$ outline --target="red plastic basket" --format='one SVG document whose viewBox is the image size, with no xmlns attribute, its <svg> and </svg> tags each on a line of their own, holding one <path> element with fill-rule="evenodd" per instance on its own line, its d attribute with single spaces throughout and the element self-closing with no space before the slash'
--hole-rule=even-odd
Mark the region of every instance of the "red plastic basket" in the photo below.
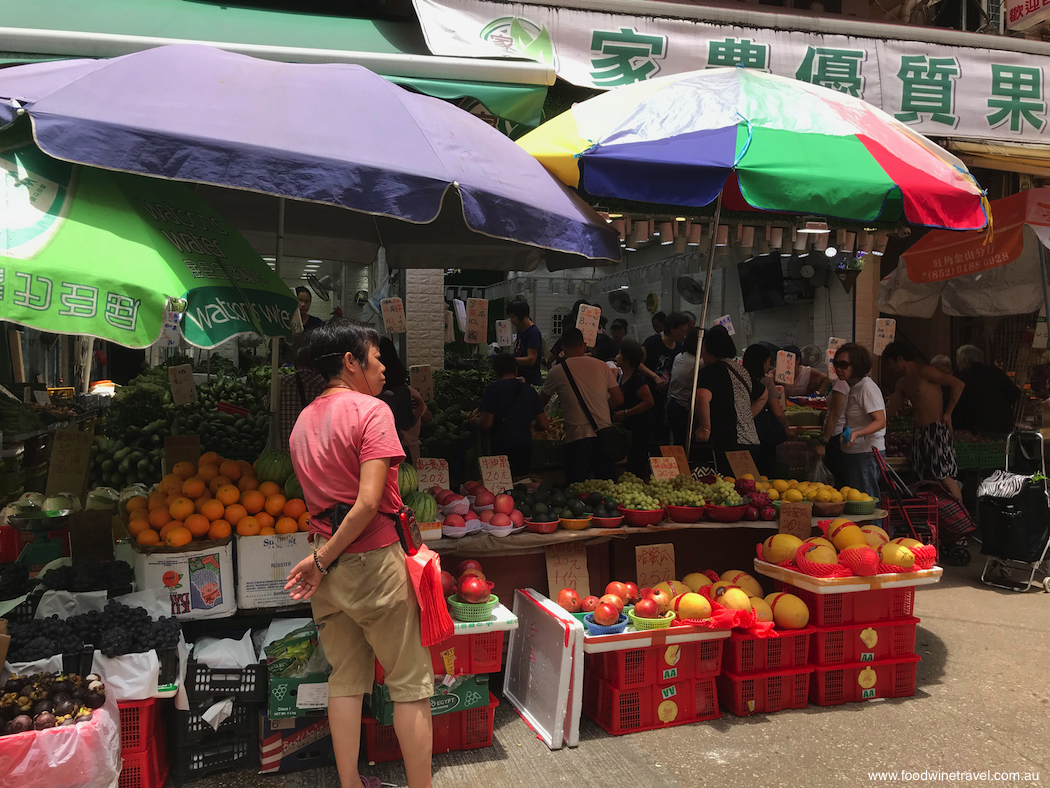
<svg viewBox="0 0 1050 788">
<path fill-rule="evenodd" d="M 169 769 L 164 731 L 160 715 L 153 699 L 149 701 L 128 702 L 132 704 L 140 704 L 140 711 L 130 713 L 137 716 L 138 732 L 138 743 L 144 744 L 144 749 L 136 752 L 122 751 L 122 769 L 117 784 L 117 788 L 163 788 L 168 777 Z M 120 708 L 122 748 L 125 742 L 124 723 L 125 718 L 124 709 Z M 151 716 L 151 727 L 142 727 L 143 718 L 147 715 Z M 146 713 L 142 710 L 141 704 L 149 704 L 152 709 Z M 126 705 L 121 701 L 118 708 Z"/>
<path fill-rule="evenodd" d="M 831 629 L 815 629 L 812 639 L 811 663 L 818 666 L 826 666 L 860 662 L 866 663 L 911 656 L 914 652 L 916 629 L 921 619 L 913 618 L 905 621 L 876 624 L 863 624 Z"/>
<path fill-rule="evenodd" d="M 502 663 L 504 631 L 488 631 L 474 634 L 457 635 L 435 646 L 428 647 L 431 653 L 434 675 L 472 675 L 499 672 Z M 375 664 L 375 683 L 384 684 L 385 671 L 377 660 Z M 449 671 L 446 666 L 444 654 L 451 651 L 449 655 L 453 669 Z"/>
<path fill-rule="evenodd" d="M 871 663 L 856 663 L 827 668 L 815 666 L 810 686 L 810 701 L 818 705 L 827 706 L 879 698 L 891 698 L 912 696 L 915 692 L 917 667 L 920 657 L 913 655 L 908 657 Z"/>
<path fill-rule="evenodd" d="M 583 708 L 586 714 L 610 735 L 621 735 L 721 718 L 714 678 L 695 679 L 662 686 L 651 685 L 630 690 L 619 690 L 597 676 L 585 672 Z"/>
<path fill-rule="evenodd" d="M 767 713 L 780 711 L 784 709 L 800 709 L 808 706 L 810 679 L 813 667 L 803 667 L 741 676 L 723 672 L 716 680 L 720 705 L 737 716 L 747 716 L 754 713 Z"/>
<path fill-rule="evenodd" d="M 490 702 L 488 706 L 433 717 L 433 754 L 488 747 L 492 744 L 495 711 L 499 704 L 497 698 L 490 693 Z M 366 751 L 369 761 L 388 762 L 402 759 L 402 755 L 393 725 L 382 725 L 366 715 L 362 720 L 364 728 Z"/>
<path fill-rule="evenodd" d="M 770 671 L 779 671 L 804 667 L 808 664 L 808 659 L 810 636 L 816 629 L 808 626 L 800 630 L 774 630 L 774 634 L 766 637 L 759 637 L 735 631 L 731 635 L 725 642 L 723 661 L 726 671 L 739 675 L 755 674 Z"/>
<path fill-rule="evenodd" d="M 776 585 L 777 590 L 794 594 L 805 602 L 810 611 L 810 624 L 820 627 L 829 628 L 862 623 L 876 623 L 890 621 L 910 620 L 913 614 L 915 587 L 906 587 L 842 593 L 818 594 L 778 581 Z"/>
<path fill-rule="evenodd" d="M 586 655 L 586 670 L 594 673 L 616 689 L 624 690 L 657 684 L 665 684 L 690 679 L 706 678 L 716 676 L 721 670 L 723 639 L 690 642 L 668 646 L 655 646 Z"/>
<path fill-rule="evenodd" d="M 118 701 L 121 735 L 121 753 L 125 755 L 144 752 L 154 743 L 155 729 L 159 727 L 156 698 L 147 700 L 125 701 Z"/>
</svg>

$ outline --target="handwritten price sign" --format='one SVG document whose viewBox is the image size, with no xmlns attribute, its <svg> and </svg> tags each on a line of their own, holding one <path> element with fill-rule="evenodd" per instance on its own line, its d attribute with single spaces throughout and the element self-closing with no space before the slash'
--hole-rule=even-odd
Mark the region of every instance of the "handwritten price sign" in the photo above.
<svg viewBox="0 0 1050 788">
<path fill-rule="evenodd" d="M 181 405 L 197 401 L 197 392 L 191 365 L 186 364 L 170 367 L 168 371 L 174 405 Z"/>
<path fill-rule="evenodd" d="M 585 346 L 592 347 L 596 344 L 596 339 L 599 327 L 599 323 L 601 315 L 601 311 L 600 307 L 588 305 L 581 305 L 579 313 L 577 318 L 576 327 L 583 333 Z"/>
<path fill-rule="evenodd" d="M 659 583 L 676 577 L 675 570 L 674 545 L 670 544 L 636 545 L 636 565 L 637 583 L 639 587 L 651 587 Z"/>
<path fill-rule="evenodd" d="M 431 365 L 414 365 L 410 367 L 410 379 L 412 387 L 418 391 L 424 400 L 428 401 L 434 398 L 434 384 Z"/>
<path fill-rule="evenodd" d="M 720 325 L 726 328 L 729 335 L 735 335 L 735 331 L 730 315 L 725 315 L 715 320 L 715 325 Z"/>
<path fill-rule="evenodd" d="M 785 501 L 780 504 L 779 523 L 779 533 L 789 534 L 803 540 L 810 538 L 812 527 L 812 504 L 808 502 L 789 502 Z"/>
<path fill-rule="evenodd" d="M 381 299 L 381 309 L 385 326 L 388 332 L 392 334 L 405 333 L 406 329 L 406 318 L 402 299 L 398 297 Z"/>
<path fill-rule="evenodd" d="M 164 348 L 168 348 L 177 347 L 180 343 L 179 314 L 165 311 L 163 316 L 161 337 L 158 342 L 159 347 Z"/>
<path fill-rule="evenodd" d="M 788 351 L 778 351 L 777 356 L 775 372 L 775 382 L 784 385 L 789 385 L 793 384 L 795 375 L 795 364 L 796 358 L 794 354 Z"/>
<path fill-rule="evenodd" d="M 896 324 L 895 319 L 889 318 L 878 318 L 876 322 L 874 348 L 874 355 L 881 356 L 888 345 L 894 341 Z"/>
<path fill-rule="evenodd" d="M 691 473 L 684 447 L 677 445 L 665 445 L 660 447 L 661 455 L 665 457 L 675 458 L 679 473 L 689 477 Z"/>
<path fill-rule="evenodd" d="M 487 344 L 488 312 L 488 299 L 468 298 L 466 306 L 466 324 L 464 342 L 470 344 Z"/>
<path fill-rule="evenodd" d="M 45 490 L 47 495 L 69 492 L 82 497 L 86 489 L 90 464 L 90 451 L 94 434 L 73 429 L 61 429 L 55 433 L 47 482 Z"/>
<path fill-rule="evenodd" d="M 415 461 L 419 479 L 418 490 L 427 491 L 435 484 L 443 489 L 449 489 L 449 468 L 446 460 L 439 458 L 420 458 Z"/>
<path fill-rule="evenodd" d="M 675 457 L 659 456 L 661 457 L 650 457 L 650 463 L 653 477 L 659 480 L 669 479 L 674 479 L 680 472 L 679 464 Z"/>
<path fill-rule="evenodd" d="M 508 347 L 513 345 L 513 334 L 511 322 L 508 320 L 496 320 L 497 342 L 501 347 Z"/>
<path fill-rule="evenodd" d="M 497 494 L 512 489 L 513 485 L 509 463 L 506 455 L 479 457 L 479 463 L 482 479 L 482 484 L 490 491 Z"/>
<path fill-rule="evenodd" d="M 574 588 L 582 599 L 589 594 L 589 579 L 585 546 L 579 543 L 563 543 L 545 547 L 545 555 L 549 593 L 549 597 L 556 599 L 557 592 L 564 588 Z"/>
</svg>

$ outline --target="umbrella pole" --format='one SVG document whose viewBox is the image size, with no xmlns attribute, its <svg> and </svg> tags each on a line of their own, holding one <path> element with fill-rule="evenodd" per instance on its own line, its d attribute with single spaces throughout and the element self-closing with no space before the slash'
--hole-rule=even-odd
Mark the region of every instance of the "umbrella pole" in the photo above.
<svg viewBox="0 0 1050 788">
<path fill-rule="evenodd" d="M 691 389 L 690 408 L 686 442 L 686 455 L 689 456 L 694 430 L 697 379 L 701 361 L 701 349 L 704 336 L 707 316 L 714 259 L 716 251 L 717 231 L 720 219 L 720 214 L 722 201 L 720 192 L 716 201 L 715 211 L 711 234 L 711 240 L 704 289 L 704 297 L 699 325 L 699 334 L 694 363 L 693 380 Z"/>
</svg>

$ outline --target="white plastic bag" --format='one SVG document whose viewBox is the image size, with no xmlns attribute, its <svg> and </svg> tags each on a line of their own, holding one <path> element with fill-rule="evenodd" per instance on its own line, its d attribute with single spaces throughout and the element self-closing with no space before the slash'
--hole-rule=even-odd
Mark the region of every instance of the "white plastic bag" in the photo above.
<svg viewBox="0 0 1050 788">
<path fill-rule="evenodd" d="M 824 484 L 834 486 L 836 482 L 834 477 L 827 468 L 822 458 L 817 458 L 809 473 L 809 480 L 815 483 Z"/>
<path fill-rule="evenodd" d="M 127 654 L 110 658 L 103 655 L 101 651 L 95 649 L 92 664 L 92 671 L 101 677 L 107 688 L 107 698 L 112 696 L 121 701 L 134 700 L 145 700 L 156 696 L 159 682 L 160 664 L 157 651 L 153 650 L 147 652 Z"/>
</svg>

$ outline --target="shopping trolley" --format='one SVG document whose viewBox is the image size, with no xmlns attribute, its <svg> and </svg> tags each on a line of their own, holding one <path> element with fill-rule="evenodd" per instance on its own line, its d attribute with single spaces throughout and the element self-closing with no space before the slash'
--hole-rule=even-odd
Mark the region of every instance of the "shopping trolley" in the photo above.
<svg viewBox="0 0 1050 788">
<path fill-rule="evenodd" d="M 1026 592 L 1034 583 L 1037 572 L 1042 575 L 1042 588 L 1050 593 L 1050 571 L 1046 566 L 1047 554 L 1050 549 L 1050 491 L 1047 484 L 1043 437 L 1039 432 L 1013 432 L 1007 437 L 1005 471 L 997 472 L 982 483 L 983 494 L 979 493 L 978 504 L 982 551 L 988 557 L 981 577 L 982 582 L 992 586 Z M 1030 476 L 1010 472 L 1014 442 L 1019 452 L 1027 456 L 1022 439 L 1034 439 L 1038 448 L 1038 460 L 1035 464 L 1040 470 Z M 1014 570 L 1023 571 L 1030 570 L 1028 583 L 1008 582 Z"/>
</svg>

